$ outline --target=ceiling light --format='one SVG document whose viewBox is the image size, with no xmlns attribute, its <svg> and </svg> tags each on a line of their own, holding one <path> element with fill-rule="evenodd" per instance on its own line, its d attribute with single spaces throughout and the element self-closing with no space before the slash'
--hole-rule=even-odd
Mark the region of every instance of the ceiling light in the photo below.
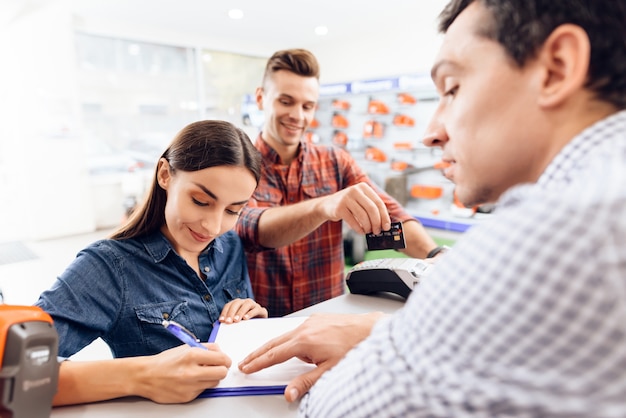
<svg viewBox="0 0 626 418">
<path fill-rule="evenodd" d="M 325 26 L 319 26 L 315 28 L 315 31 L 316 35 L 322 36 L 327 34 L 328 32 L 328 28 Z"/>
<path fill-rule="evenodd" d="M 242 10 L 238 9 L 232 9 L 228 11 L 228 16 L 232 19 L 242 19 L 244 15 Z"/>
</svg>

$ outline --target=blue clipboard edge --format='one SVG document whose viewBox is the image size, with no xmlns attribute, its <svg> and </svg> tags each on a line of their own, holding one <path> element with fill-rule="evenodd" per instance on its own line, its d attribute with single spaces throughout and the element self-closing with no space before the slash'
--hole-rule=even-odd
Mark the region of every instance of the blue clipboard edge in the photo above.
<svg viewBox="0 0 626 418">
<path fill-rule="evenodd" d="M 207 389 L 200 394 L 197 398 L 227 397 L 228 396 L 245 396 L 268 395 L 282 395 L 287 385 L 281 385 L 279 386 L 269 386 L 257 387 L 253 386 L 230 388 L 215 388 Z"/>
<path fill-rule="evenodd" d="M 228 396 L 247 396 L 270 395 L 282 395 L 287 385 L 278 385 L 276 386 L 250 386 L 242 387 L 220 388 L 213 388 L 207 389 L 200 394 L 197 398 L 227 397 Z M 221 322 L 216 321 L 209 337 L 208 342 L 215 342 Z"/>
</svg>

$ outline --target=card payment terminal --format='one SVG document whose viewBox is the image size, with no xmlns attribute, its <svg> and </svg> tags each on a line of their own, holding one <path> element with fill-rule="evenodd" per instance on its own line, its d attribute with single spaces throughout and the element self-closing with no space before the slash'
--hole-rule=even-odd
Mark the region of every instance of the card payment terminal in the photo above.
<svg viewBox="0 0 626 418">
<path fill-rule="evenodd" d="M 432 266 L 432 264 L 421 259 L 411 258 L 383 258 L 381 259 L 367 260 L 357 264 L 349 270 L 346 276 L 346 283 L 351 293 L 360 294 L 372 294 L 380 292 L 391 292 L 407 298 L 415 286 L 419 283 L 420 279 Z"/>
</svg>

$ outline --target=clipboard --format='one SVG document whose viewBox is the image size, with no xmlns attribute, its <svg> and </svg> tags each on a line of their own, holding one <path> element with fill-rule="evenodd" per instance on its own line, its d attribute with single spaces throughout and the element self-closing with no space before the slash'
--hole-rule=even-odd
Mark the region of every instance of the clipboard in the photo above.
<svg viewBox="0 0 626 418">
<path fill-rule="evenodd" d="M 231 324 L 216 323 L 209 338 L 209 342 L 217 343 L 222 351 L 231 358 L 232 363 L 227 376 L 214 388 L 207 389 L 198 396 L 202 398 L 236 396 L 282 395 L 288 383 L 292 378 L 309 371 L 316 367 L 297 358 L 293 358 L 283 363 L 275 365 L 261 371 L 247 375 L 238 370 L 238 364 L 250 353 L 268 341 L 295 328 L 309 317 L 281 317 L 279 318 L 256 318 Z"/>
</svg>

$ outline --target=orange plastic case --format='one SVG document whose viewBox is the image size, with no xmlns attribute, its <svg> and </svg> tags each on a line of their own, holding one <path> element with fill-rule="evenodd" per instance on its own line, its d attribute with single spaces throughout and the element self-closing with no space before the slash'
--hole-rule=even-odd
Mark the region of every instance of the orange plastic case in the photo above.
<svg viewBox="0 0 626 418">
<path fill-rule="evenodd" d="M 412 150 L 413 148 L 413 144 L 410 142 L 394 142 L 393 145 L 394 149 L 399 150 Z"/>
<path fill-rule="evenodd" d="M 347 118 L 340 114 L 337 113 L 332 116 L 332 120 L 331 123 L 333 127 L 338 128 L 347 128 L 349 127 L 349 123 Z"/>
<path fill-rule="evenodd" d="M 7 334 L 10 327 L 16 324 L 32 321 L 37 321 L 46 322 L 53 324 L 52 318 L 40 308 L 35 306 L 28 306 L 6 305 L 0 305 L 0 362 L 3 362 L 4 356 L 4 351 L 6 343 Z"/>
<path fill-rule="evenodd" d="M 369 101 L 368 108 L 368 113 L 373 114 L 389 114 L 390 112 L 389 108 L 383 101 L 373 99 Z"/>
<path fill-rule="evenodd" d="M 384 137 L 384 125 L 380 122 L 374 120 L 370 120 L 365 123 L 363 131 L 363 138 L 370 138 L 372 137 L 380 139 Z"/>
<path fill-rule="evenodd" d="M 432 186 L 422 185 L 416 184 L 411 187 L 411 196 L 415 198 L 430 199 L 436 199 L 441 197 L 443 193 L 443 188 L 436 186 Z"/>
<path fill-rule="evenodd" d="M 409 166 L 409 164 L 405 161 L 392 161 L 391 164 L 391 169 L 395 171 L 402 171 L 406 170 Z"/>
<path fill-rule="evenodd" d="M 387 157 L 385 153 L 380 149 L 375 147 L 368 147 L 365 151 L 365 156 L 366 160 L 379 162 L 383 162 L 387 161 Z"/>
<path fill-rule="evenodd" d="M 404 93 L 398 93 L 397 98 L 399 103 L 405 105 L 411 105 L 416 104 L 417 101 L 415 97 L 408 93 L 402 92 Z"/>
<path fill-rule="evenodd" d="M 339 110 L 349 110 L 351 106 L 349 102 L 345 100 L 336 99 L 332 101 L 332 107 Z"/>
<path fill-rule="evenodd" d="M 394 116 L 393 120 L 393 124 L 400 127 L 414 127 L 415 125 L 415 120 L 409 116 L 407 115 L 406 115 L 399 114 Z"/>
</svg>

